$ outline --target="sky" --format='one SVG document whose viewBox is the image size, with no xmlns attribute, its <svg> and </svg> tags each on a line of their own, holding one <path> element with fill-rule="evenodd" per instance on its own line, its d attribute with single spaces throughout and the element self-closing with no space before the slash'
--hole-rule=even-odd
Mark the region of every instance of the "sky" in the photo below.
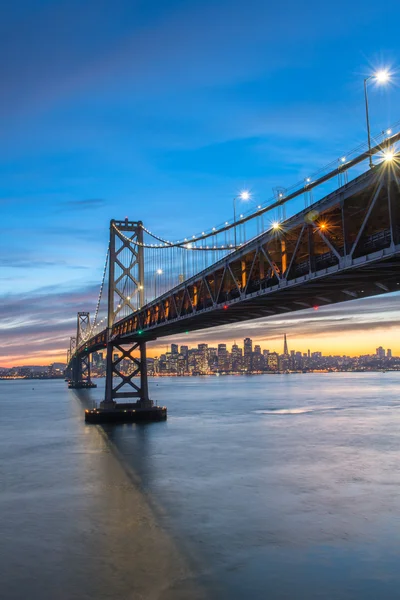
<svg viewBox="0 0 400 600">
<path fill-rule="evenodd" d="M 269 3 L 264 0 L 138 1 L 17 0 L 0 7 L 0 223 L 0 366 L 43 364 L 65 359 L 69 337 L 74 334 L 77 310 L 94 310 L 104 263 L 110 218 L 142 220 L 149 229 L 169 239 L 178 239 L 194 228 L 200 231 L 225 220 L 232 210 L 232 196 L 244 186 L 249 186 L 260 201 L 270 198 L 275 185 L 288 187 L 366 140 L 363 79 L 379 68 L 389 68 L 393 76 L 389 86 L 370 88 L 371 130 L 376 134 L 400 120 L 400 45 L 398 41 L 399 4 L 395 2 L 292 2 Z M 344 354 L 370 353 L 380 344 L 400 354 L 400 296 L 393 295 L 326 307 L 314 313 L 302 311 L 276 319 L 251 321 L 226 330 L 219 328 L 185 337 L 185 343 L 234 341 L 249 336 L 266 348 L 281 350 L 283 332 L 290 334 L 292 347 Z M 163 339 L 149 350 L 153 355 L 172 340 Z"/>
</svg>

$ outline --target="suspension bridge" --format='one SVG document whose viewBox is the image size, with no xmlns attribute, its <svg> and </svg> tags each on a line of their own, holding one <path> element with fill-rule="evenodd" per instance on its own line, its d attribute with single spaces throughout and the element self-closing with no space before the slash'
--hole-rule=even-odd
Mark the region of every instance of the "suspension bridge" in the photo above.
<svg viewBox="0 0 400 600">
<path fill-rule="evenodd" d="M 106 352 L 106 384 L 105 397 L 99 408 L 86 411 L 85 417 L 88 422 L 154 420 L 166 419 L 166 408 L 155 406 L 149 397 L 146 362 L 146 343 L 161 337 L 306 309 L 400 290 L 400 155 L 396 149 L 400 133 L 382 134 L 371 149 L 357 148 L 290 189 L 275 188 L 273 198 L 232 219 L 210 229 L 192 234 L 180 240 L 169 240 L 150 231 L 142 221 L 114 220 L 110 221 L 110 237 L 98 299 L 93 319 L 88 312 L 78 312 L 76 336 L 71 337 L 68 353 L 67 379 L 71 388 L 95 387 L 90 377 L 90 353 L 101 350 Z"/>
</svg>

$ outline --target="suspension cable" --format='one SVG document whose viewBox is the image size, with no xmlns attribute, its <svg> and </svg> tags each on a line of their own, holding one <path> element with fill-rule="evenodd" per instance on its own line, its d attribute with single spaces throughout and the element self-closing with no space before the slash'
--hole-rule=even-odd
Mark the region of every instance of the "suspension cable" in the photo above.
<svg viewBox="0 0 400 600">
<path fill-rule="evenodd" d="M 103 272 L 102 280 L 98 296 L 95 312 L 94 318 L 91 326 L 89 330 L 88 334 L 83 341 L 85 341 L 91 337 L 93 333 L 96 326 L 103 290 L 104 286 L 107 269 L 109 257 L 110 249 L 110 244 L 108 244 Z"/>
</svg>

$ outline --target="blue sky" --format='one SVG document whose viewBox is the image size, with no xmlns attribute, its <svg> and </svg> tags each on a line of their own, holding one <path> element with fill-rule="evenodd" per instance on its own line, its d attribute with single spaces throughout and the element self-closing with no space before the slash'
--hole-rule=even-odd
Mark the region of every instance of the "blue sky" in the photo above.
<svg viewBox="0 0 400 600">
<path fill-rule="evenodd" d="M 175 1 L 163 2 L 125 1 L 67 2 L 19 0 L 0 9 L 0 73 L 2 85 L 0 104 L 0 209 L 1 213 L 0 272 L 1 337 L 5 339 L 0 364 L 23 358 L 26 334 L 32 342 L 32 359 L 57 355 L 72 333 L 75 310 L 94 309 L 107 243 L 108 225 L 110 218 L 142 219 L 151 230 L 175 239 L 225 220 L 231 213 L 233 195 L 244 185 L 249 185 L 260 202 L 270 198 L 274 185 L 288 186 L 366 140 L 362 79 L 377 68 L 389 66 L 394 75 L 392 84 L 384 89 L 370 86 L 371 130 L 377 133 L 400 119 L 400 92 L 396 72 L 400 63 L 398 32 L 400 5 L 395 2 L 283 2 L 272 5 L 264 1 Z M 48 325 L 43 327 L 48 298 Z"/>
</svg>

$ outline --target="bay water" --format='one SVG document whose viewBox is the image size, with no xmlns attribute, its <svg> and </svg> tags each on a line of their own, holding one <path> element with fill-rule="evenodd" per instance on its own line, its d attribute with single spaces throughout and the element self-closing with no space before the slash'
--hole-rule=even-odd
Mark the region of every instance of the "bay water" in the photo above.
<svg viewBox="0 0 400 600">
<path fill-rule="evenodd" d="M 104 397 L 104 380 L 97 380 L 97 390 L 70 391 L 63 380 L 28 380 L 0 381 L 0 597 L 5 600 L 34 599 L 46 600 L 127 599 L 308 599 L 353 599 L 400 598 L 400 372 L 160 378 L 150 379 L 151 399 L 168 407 L 168 421 L 144 425 L 85 425 L 83 411 Z"/>
</svg>

